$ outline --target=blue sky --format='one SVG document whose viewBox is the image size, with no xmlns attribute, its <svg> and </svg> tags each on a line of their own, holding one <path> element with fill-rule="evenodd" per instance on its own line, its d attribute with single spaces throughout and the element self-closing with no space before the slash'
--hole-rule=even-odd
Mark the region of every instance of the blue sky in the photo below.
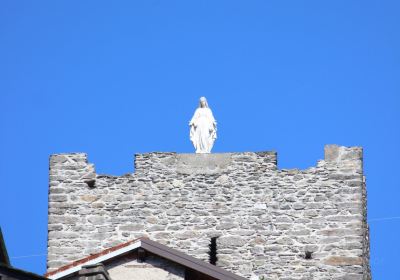
<svg viewBox="0 0 400 280">
<path fill-rule="evenodd" d="M 398 180 L 400 149 L 400 96 L 400 1 L 158 1 L 26 1 L 4 0 L 0 2 L 0 221 L 13 265 L 39 273 L 45 272 L 47 225 L 48 159 L 50 154 L 64 152 L 87 152 L 98 173 L 119 175 L 133 171 L 133 153 L 156 151 L 193 152 L 188 136 L 188 124 L 200 96 L 206 96 L 218 122 L 219 134 L 213 152 L 277 150 L 280 168 L 307 168 L 323 157 L 324 144 L 356 145 L 364 147 L 364 164 L 368 190 L 368 214 L 371 230 L 371 264 L 374 279 L 398 279 L 398 262 L 400 223 L 400 190 Z"/>
</svg>

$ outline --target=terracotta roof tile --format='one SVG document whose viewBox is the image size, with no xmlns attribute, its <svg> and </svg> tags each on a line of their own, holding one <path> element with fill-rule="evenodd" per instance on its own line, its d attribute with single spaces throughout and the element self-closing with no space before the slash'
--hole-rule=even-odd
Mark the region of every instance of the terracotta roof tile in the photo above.
<svg viewBox="0 0 400 280">
<path fill-rule="evenodd" d="M 115 246 L 104 250 L 100 252 L 81 259 L 75 261 L 69 264 L 60 267 L 54 270 L 48 272 L 43 276 L 47 277 L 74 267 L 82 264 L 94 259 L 125 247 L 130 245 L 131 244 L 140 240 L 147 239 L 144 237 L 140 237 L 142 238 L 135 239 Z"/>
</svg>

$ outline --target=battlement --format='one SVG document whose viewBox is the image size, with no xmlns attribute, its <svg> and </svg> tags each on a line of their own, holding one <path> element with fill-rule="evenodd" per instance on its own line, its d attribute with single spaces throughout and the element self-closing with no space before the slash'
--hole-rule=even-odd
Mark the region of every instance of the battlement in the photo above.
<svg viewBox="0 0 400 280">
<path fill-rule="evenodd" d="M 277 170 L 277 153 L 272 151 L 265 152 L 222 153 L 214 154 L 197 154 L 193 153 L 187 154 L 178 154 L 174 152 L 154 152 L 135 155 L 134 165 L 137 172 L 152 172 L 157 170 L 188 174 L 212 174 L 226 171 L 231 164 L 236 168 L 249 170 L 250 169 L 261 171 L 266 170 Z M 94 164 L 88 162 L 87 154 L 83 153 L 70 153 L 66 154 L 55 154 L 50 156 L 50 170 L 75 170 L 81 172 L 82 179 L 95 179 L 95 173 Z M 323 163 L 338 164 L 351 164 L 354 169 L 362 169 L 362 147 L 346 147 L 334 145 L 325 145 L 325 155 Z"/>
<path fill-rule="evenodd" d="M 125 241 L 144 236 L 204 260 L 208 260 L 208 246 L 212 237 L 217 237 L 218 258 L 217 265 L 243 276 L 266 275 L 270 279 L 290 278 L 325 279 L 369 279 L 369 254 L 368 227 L 366 223 L 366 194 L 362 164 L 362 149 L 358 147 L 345 147 L 329 144 L 325 148 L 325 157 L 314 167 L 303 170 L 278 170 L 277 165 L 277 156 L 276 152 L 206 154 L 148 153 L 135 155 L 135 173 L 120 176 L 96 175 L 94 165 L 89 162 L 85 153 L 51 155 L 50 163 L 48 259 L 47 264 L 49 270 L 90 254 L 95 253 Z"/>
</svg>

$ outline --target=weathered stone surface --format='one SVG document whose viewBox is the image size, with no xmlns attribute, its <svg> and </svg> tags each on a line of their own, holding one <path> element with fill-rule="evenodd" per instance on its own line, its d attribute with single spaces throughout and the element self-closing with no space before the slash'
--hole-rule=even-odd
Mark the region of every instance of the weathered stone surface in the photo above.
<svg viewBox="0 0 400 280">
<path fill-rule="evenodd" d="M 176 154 L 176 171 L 180 173 L 187 174 L 214 174 L 218 173 L 222 170 L 224 170 L 231 160 L 230 154 L 195 154 L 197 155 L 191 154 Z"/>
<path fill-rule="evenodd" d="M 325 160 L 319 161 L 317 166 L 302 170 L 278 170 L 276 164 L 276 152 L 251 153 L 203 154 L 150 153 L 136 155 L 135 173 L 117 177 L 96 174 L 93 165 L 88 163 L 85 154 L 73 154 L 53 155 L 50 160 L 48 270 L 131 239 L 146 236 L 198 258 L 208 261 L 208 251 L 211 237 L 217 237 L 218 261 L 217 265 L 248 278 L 252 275 L 265 275 L 270 279 L 304 279 L 311 275 L 311 279 L 370 279 L 368 227 L 366 223 L 366 189 L 363 177 L 361 148 L 330 145 L 325 148 Z M 94 178 L 94 184 L 90 187 L 86 178 Z M 306 252 L 311 252 L 312 259 L 305 259 Z"/>
<path fill-rule="evenodd" d="M 119 259 L 107 264 L 106 268 L 109 274 L 111 279 L 116 280 L 124 280 L 128 279 L 133 280 L 156 279 L 159 280 L 183 280 L 184 276 L 185 268 L 172 262 L 166 260 L 155 256 L 148 256 L 144 262 L 140 262 L 135 258 L 131 257 L 127 257 Z"/>
<path fill-rule="evenodd" d="M 223 247 L 230 248 L 237 248 L 242 246 L 246 243 L 246 239 L 243 238 L 239 236 L 223 236 L 225 237 L 220 237 L 218 240 L 218 244 Z"/>
<path fill-rule="evenodd" d="M 332 256 L 323 261 L 326 264 L 336 266 L 341 266 L 358 265 L 362 265 L 363 261 L 364 260 L 360 257 L 350 257 L 336 256 Z"/>
<path fill-rule="evenodd" d="M 96 201 L 99 197 L 96 195 L 83 195 L 79 197 L 81 198 L 80 199 L 83 201 L 88 202 L 92 202 Z"/>
<path fill-rule="evenodd" d="M 119 226 L 119 230 L 122 231 L 139 231 L 144 229 L 144 225 L 142 224 L 127 224 Z"/>
</svg>

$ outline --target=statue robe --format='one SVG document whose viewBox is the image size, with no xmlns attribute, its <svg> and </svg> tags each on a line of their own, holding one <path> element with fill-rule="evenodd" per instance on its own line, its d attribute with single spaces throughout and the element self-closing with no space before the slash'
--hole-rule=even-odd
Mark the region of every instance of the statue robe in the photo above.
<svg viewBox="0 0 400 280">
<path fill-rule="evenodd" d="M 213 146 L 214 142 L 217 137 L 216 132 L 216 121 L 213 116 L 211 109 L 206 107 L 202 108 L 197 108 L 190 122 L 190 138 L 196 150 L 196 153 L 210 153 Z"/>
</svg>

